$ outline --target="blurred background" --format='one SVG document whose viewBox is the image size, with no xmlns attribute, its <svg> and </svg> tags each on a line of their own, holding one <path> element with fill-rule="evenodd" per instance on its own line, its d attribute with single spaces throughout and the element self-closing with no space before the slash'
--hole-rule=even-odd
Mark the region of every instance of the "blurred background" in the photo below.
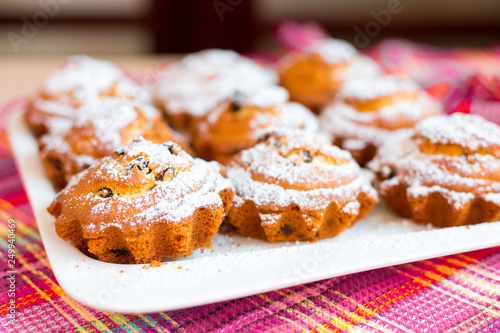
<svg viewBox="0 0 500 333">
<path fill-rule="evenodd" d="M 361 48 L 367 47 L 386 37 L 399 37 L 444 46 L 486 47 L 500 42 L 500 1 L 496 0 L 412 0 L 373 0 L 369 1 L 319 0 L 105 0 L 0 0 L 0 55 L 33 54 L 62 54 L 77 53 L 100 54 L 130 54 L 190 52 L 213 47 L 234 49 L 241 52 L 271 50 L 279 49 L 272 36 L 273 26 L 282 19 L 314 20 L 320 23 L 335 37 L 344 38 Z"/>
</svg>

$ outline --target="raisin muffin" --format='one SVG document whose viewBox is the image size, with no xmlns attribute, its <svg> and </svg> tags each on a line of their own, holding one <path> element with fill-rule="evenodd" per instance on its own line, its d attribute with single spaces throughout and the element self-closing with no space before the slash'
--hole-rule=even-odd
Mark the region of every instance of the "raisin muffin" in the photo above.
<svg viewBox="0 0 500 333">
<path fill-rule="evenodd" d="M 233 205 L 228 214 L 228 221 L 240 234 L 263 239 L 270 242 L 283 241 L 314 241 L 335 236 L 366 215 L 378 200 L 376 191 L 372 187 L 368 179 L 347 151 L 332 145 L 327 137 L 305 133 L 300 130 L 281 130 L 265 134 L 257 145 L 238 154 L 227 164 L 227 177 L 234 184 L 235 194 Z"/>
<path fill-rule="evenodd" d="M 111 155 L 113 151 L 129 142 L 136 136 L 143 136 L 147 139 L 159 143 L 172 140 L 182 142 L 181 138 L 169 128 L 162 118 L 160 112 L 151 106 L 143 103 L 126 99 L 107 98 L 82 106 L 78 117 L 70 124 L 64 121 L 54 122 L 50 132 L 42 136 L 39 140 L 40 153 L 46 170 L 56 188 L 63 188 L 71 177 L 91 165 L 99 158 Z"/>
<path fill-rule="evenodd" d="M 442 110 L 441 106 L 415 83 L 395 76 L 381 76 L 372 78 L 354 79 L 346 82 L 333 102 L 322 112 L 320 119 L 325 131 L 329 133 L 336 145 L 351 152 L 359 164 L 363 165 L 372 159 L 378 147 L 396 134 L 410 131 L 421 119 L 441 114 Z"/>
<path fill-rule="evenodd" d="M 359 54 L 353 45 L 344 40 L 332 39 L 323 39 L 304 49 L 292 52 L 286 55 L 278 62 L 277 67 L 281 85 L 290 92 L 291 99 L 300 103 L 318 113 L 332 100 L 342 86 L 343 82 L 351 78 L 370 77 L 382 74 L 380 66 L 366 56 Z"/>
<path fill-rule="evenodd" d="M 174 127 L 180 130 L 192 130 L 191 125 L 204 116 L 211 110 L 216 107 L 219 102 L 230 96 L 236 91 L 249 91 L 262 86 L 277 83 L 276 75 L 272 70 L 264 68 L 250 60 L 232 51 L 213 49 L 202 51 L 188 55 L 178 62 L 168 66 L 159 74 L 157 86 L 154 93 L 154 98 L 159 107 L 164 111 L 167 118 Z"/>
<path fill-rule="evenodd" d="M 56 232 L 62 239 L 71 241 L 73 245 L 88 255 L 102 261 L 114 263 L 146 263 L 164 258 L 188 256 L 196 249 L 210 247 L 212 238 L 217 232 L 231 203 L 234 194 L 231 184 L 221 174 L 221 169 L 218 163 L 193 158 L 172 141 L 159 145 L 138 137 L 129 145 L 116 151 L 112 156 L 105 157 L 73 179 L 66 189 L 60 192 L 47 210 L 55 217 Z"/>
<path fill-rule="evenodd" d="M 412 218 L 418 223 L 424 224 L 431 223 L 436 226 L 443 227 L 455 226 L 500 220 L 500 127 L 478 116 L 461 114 L 432 117 L 422 121 L 416 126 L 414 135 L 403 136 L 385 144 L 379 150 L 374 160 L 369 163 L 369 168 L 375 172 L 379 180 L 379 192 L 396 212 L 402 216 Z"/>
<path fill-rule="evenodd" d="M 302 129 L 309 132 L 318 132 L 320 127 L 316 116 L 302 105 L 288 101 L 289 95 L 284 88 L 276 86 L 267 86 L 249 93 L 237 92 L 222 102 L 206 117 L 198 122 L 192 144 L 194 149 L 199 157 L 209 160 L 216 160 L 225 164 L 230 158 L 240 151 L 254 146 L 262 132 L 274 128 L 281 128 L 279 127 Z"/>
<path fill-rule="evenodd" d="M 137 83 L 128 77 L 117 67 L 110 62 L 98 60 L 85 56 L 73 56 L 68 59 L 60 70 L 53 73 L 46 79 L 38 96 L 33 99 L 25 115 L 27 122 L 37 136 L 44 134 L 54 121 L 60 122 L 65 120 L 70 123 L 77 113 L 80 107 L 96 99 L 111 97 L 132 99 L 144 101 L 150 101 L 150 97 L 146 90 Z"/>
</svg>

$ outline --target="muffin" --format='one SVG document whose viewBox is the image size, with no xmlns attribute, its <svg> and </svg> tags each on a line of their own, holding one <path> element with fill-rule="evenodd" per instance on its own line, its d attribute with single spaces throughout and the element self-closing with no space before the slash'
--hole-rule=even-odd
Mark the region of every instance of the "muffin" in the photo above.
<svg viewBox="0 0 500 333">
<path fill-rule="evenodd" d="M 254 146 L 263 131 L 282 127 L 289 128 L 302 129 L 308 132 L 319 132 L 319 123 L 314 114 L 300 104 L 287 101 L 289 96 L 285 89 L 277 86 L 266 86 L 250 93 L 236 92 L 230 97 L 221 102 L 208 116 L 198 122 L 192 144 L 198 156 L 207 160 L 216 160 L 225 164 L 230 158 L 240 151 Z"/>
<path fill-rule="evenodd" d="M 25 116 L 26 120 L 35 134 L 39 136 L 47 132 L 52 123 L 64 121 L 70 123 L 77 114 L 80 107 L 95 100 L 109 97 L 124 98 L 145 101 L 150 101 L 150 97 L 146 90 L 123 73 L 120 69 L 109 62 L 98 60 L 85 56 L 73 56 L 68 59 L 61 69 L 51 74 L 45 81 L 39 95 L 32 100 Z"/>
<path fill-rule="evenodd" d="M 105 262 L 126 264 L 133 263 L 146 263 L 164 258 L 179 257 L 190 255 L 194 249 L 210 247 L 211 241 L 231 204 L 234 193 L 231 184 L 221 174 L 221 169 L 218 163 L 193 158 L 172 141 L 159 145 L 138 137 L 129 145 L 114 152 L 113 156 L 105 157 L 73 179 L 66 189 L 60 192 L 47 210 L 55 217 L 55 226 L 57 234 L 64 240 L 70 240 L 72 244 L 84 253 L 94 258 Z"/>
<path fill-rule="evenodd" d="M 234 201 L 228 215 L 228 221 L 240 234 L 266 240 L 270 242 L 283 241 L 314 241 L 335 236 L 366 215 L 378 200 L 377 195 L 365 174 L 348 153 L 332 145 L 327 137 L 305 133 L 300 130 L 281 130 L 265 134 L 257 145 L 238 154 L 227 164 L 227 177 L 233 183 L 235 191 Z"/>
<path fill-rule="evenodd" d="M 349 151 L 359 164 L 363 165 L 373 158 L 378 147 L 396 134 L 411 131 L 415 124 L 425 118 L 441 114 L 442 110 L 441 106 L 424 91 L 418 87 L 416 83 L 393 76 L 381 76 L 372 78 L 354 79 L 346 82 L 333 102 L 320 114 L 320 122 L 333 139 L 335 144 L 344 149 Z"/>
<path fill-rule="evenodd" d="M 202 51 L 188 55 L 180 61 L 168 66 L 159 74 L 157 86 L 154 93 L 154 98 L 159 107 L 163 110 L 170 123 L 177 129 L 190 131 L 194 123 L 214 108 L 223 100 L 229 97 L 236 91 L 246 92 L 265 85 L 275 84 L 277 80 L 276 75 L 272 70 L 264 68 L 232 51 L 212 49 Z"/>
<path fill-rule="evenodd" d="M 369 163 L 369 168 L 375 172 L 379 180 L 379 191 L 390 207 L 402 216 L 412 218 L 418 223 L 425 224 L 430 223 L 439 227 L 457 226 L 500 220 L 500 127 L 478 116 L 461 114 L 432 117 L 422 121 L 416 126 L 414 135 L 406 135 L 388 142 L 380 148 L 374 160 Z"/>
<path fill-rule="evenodd" d="M 353 45 L 344 40 L 334 39 L 323 39 L 304 49 L 287 54 L 277 63 L 277 69 L 279 74 L 280 84 L 290 92 L 291 99 L 300 103 L 318 113 L 333 99 L 341 87 L 344 81 L 353 78 L 370 77 L 382 74 L 380 66 L 366 56 L 359 54 Z"/>
<path fill-rule="evenodd" d="M 147 139 L 159 143 L 173 140 L 182 142 L 178 134 L 174 133 L 163 120 L 159 111 L 149 105 L 131 100 L 115 98 L 106 98 L 82 106 L 78 117 L 73 120 L 71 125 L 64 121 L 54 122 L 50 132 L 42 136 L 39 140 L 39 147 L 43 163 L 49 177 L 56 188 L 63 188 L 72 176 L 87 168 L 100 158 L 111 155 L 114 150 L 128 143 L 136 136 L 143 136 Z"/>
</svg>

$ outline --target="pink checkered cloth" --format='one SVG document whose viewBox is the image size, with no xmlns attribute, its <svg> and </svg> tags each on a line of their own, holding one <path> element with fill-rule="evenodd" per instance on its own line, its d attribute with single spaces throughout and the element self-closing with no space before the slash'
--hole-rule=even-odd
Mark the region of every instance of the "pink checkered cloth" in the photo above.
<svg viewBox="0 0 500 333">
<path fill-rule="evenodd" d="M 486 50 L 455 50 L 433 47 L 404 40 L 389 39 L 382 42 L 367 52 L 372 58 L 379 62 L 387 72 L 402 72 L 411 77 L 418 82 L 437 98 L 442 100 L 446 109 L 449 113 L 456 112 L 468 113 L 481 115 L 488 120 L 500 124 L 500 45 Z"/>
<path fill-rule="evenodd" d="M 127 332 L 340 332 L 348 331 L 391 332 L 500 332 L 500 247 L 444 257 L 344 276 L 230 301 L 176 311 L 128 315 L 96 311 L 73 301 L 59 286 L 50 267 L 31 211 L 11 154 L 5 131 L 0 128 L 0 221 L 2 237 L 1 246 L 2 292 L 0 298 L 0 332 L 98 332 L 102 331 Z M 405 71 L 427 85 L 440 83 L 438 70 L 446 71 L 445 65 L 456 64 L 471 71 L 458 78 L 445 86 L 434 86 L 434 93 L 446 99 L 457 83 L 462 84 L 466 78 L 479 71 L 481 64 L 477 59 L 486 59 L 490 64 L 499 59 L 493 52 L 438 50 L 404 41 L 388 40 L 367 52 L 389 69 Z M 9 323 L 8 260 L 7 223 L 10 218 L 16 221 L 17 239 L 16 268 L 18 272 L 15 297 L 17 321 L 13 327 Z M 0 124 L 5 124 L 6 116 L 23 100 L 18 100 L 0 110 Z"/>
</svg>

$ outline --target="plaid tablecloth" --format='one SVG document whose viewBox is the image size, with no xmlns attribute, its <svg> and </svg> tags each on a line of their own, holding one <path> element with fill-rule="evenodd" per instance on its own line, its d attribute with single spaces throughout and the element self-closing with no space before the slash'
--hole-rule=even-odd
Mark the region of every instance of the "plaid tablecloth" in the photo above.
<svg viewBox="0 0 500 333">
<path fill-rule="evenodd" d="M 5 131 L 2 126 L 6 121 L 6 109 L 0 112 L 0 214 L 2 289 L 0 297 L 0 332 L 66 332 L 70 331 L 93 332 L 105 331 L 120 332 L 217 332 L 347 332 L 500 332 L 500 247 L 385 268 L 326 280 L 225 302 L 176 311 L 128 315 L 96 311 L 74 301 L 60 288 L 52 272 L 31 211 L 11 154 Z M 399 54 L 411 55 L 412 62 L 399 63 L 403 69 L 411 74 L 419 73 L 418 79 L 432 81 L 432 60 L 414 52 L 415 44 L 391 41 L 381 44 L 370 53 L 388 67 L 396 67 L 394 47 L 399 47 Z M 487 62 L 477 62 L 473 52 L 461 53 L 449 52 L 439 56 L 438 62 L 444 63 L 464 57 L 463 63 L 467 71 L 477 70 Z M 9 226 L 13 226 L 15 220 L 15 267 L 9 266 Z M 15 298 L 15 325 L 10 324 L 9 300 Z M 16 271 L 16 284 L 12 295 L 10 281 L 11 271 Z M 429 76 L 423 77 L 421 71 L 429 71 Z"/>
</svg>

